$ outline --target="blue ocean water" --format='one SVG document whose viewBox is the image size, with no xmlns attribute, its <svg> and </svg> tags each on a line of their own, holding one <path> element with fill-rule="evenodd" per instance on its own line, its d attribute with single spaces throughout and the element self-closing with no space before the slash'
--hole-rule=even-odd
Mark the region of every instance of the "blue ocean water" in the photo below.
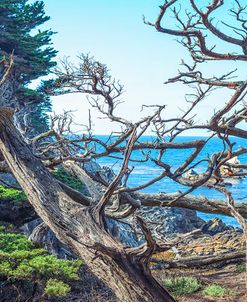
<svg viewBox="0 0 247 302">
<path fill-rule="evenodd" d="M 162 168 L 155 166 L 154 162 L 149 161 L 145 162 L 134 162 L 129 165 L 134 167 L 134 168 L 128 181 L 128 186 L 138 186 L 148 181 L 157 176 L 162 172 Z M 189 188 L 182 186 L 167 177 L 144 189 L 143 192 L 153 193 L 164 192 L 170 193 L 179 191 L 184 191 Z M 188 156 L 192 150 L 179 150 L 169 149 L 165 154 L 163 158 L 166 162 L 172 166 L 172 169 L 176 169 Z M 247 201 L 247 177 L 240 180 L 235 179 L 233 185 L 229 188 L 233 195 L 236 201 Z M 222 141 L 217 138 L 212 138 L 198 156 L 197 161 L 206 158 L 214 153 L 212 152 L 222 151 Z M 194 195 L 201 195 L 210 198 L 219 198 L 224 199 L 224 195 L 212 189 L 201 187 L 193 192 Z M 122 161 L 115 158 L 104 157 L 96 161 L 103 166 L 109 166 L 116 172 L 117 172 Z M 231 225 L 238 226 L 238 224 L 234 218 L 221 215 L 201 213 L 199 211 L 198 215 L 207 221 L 213 217 L 219 217 L 226 223 Z M 235 142 L 234 149 L 236 150 L 241 147 L 247 148 L 247 142 L 245 139 L 235 138 L 231 138 L 231 142 Z M 201 139 L 205 139 L 205 137 L 180 137 L 175 141 L 182 142 Z M 194 169 L 199 173 L 202 173 L 207 166 L 207 162 L 203 162 Z M 132 158 L 136 160 L 143 158 L 143 154 L 139 151 L 133 151 Z M 247 163 L 247 154 L 238 157 L 241 163 Z M 142 137 L 141 141 L 151 142 L 154 138 L 150 136 Z M 106 140 L 108 136 L 99 136 L 100 139 Z M 155 156 L 156 151 L 152 152 L 152 156 Z"/>
</svg>

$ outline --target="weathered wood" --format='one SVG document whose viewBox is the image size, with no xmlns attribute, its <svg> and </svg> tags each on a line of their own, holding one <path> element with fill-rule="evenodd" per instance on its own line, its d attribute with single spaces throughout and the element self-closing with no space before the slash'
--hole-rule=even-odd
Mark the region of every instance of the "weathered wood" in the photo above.
<svg viewBox="0 0 247 302">
<path fill-rule="evenodd" d="M 233 217 L 231 210 L 224 200 L 218 199 L 208 199 L 202 196 L 195 196 L 188 194 L 179 198 L 180 193 L 161 193 L 155 194 L 135 192 L 136 193 L 120 193 L 120 199 L 130 204 L 134 204 L 135 207 L 145 206 L 148 207 L 158 206 L 167 207 L 177 207 L 190 209 L 195 210 L 206 213 L 216 214 L 220 214 Z M 68 161 L 65 166 L 69 171 L 77 176 L 82 182 L 87 184 L 87 188 L 90 190 L 90 194 L 94 196 L 99 200 L 102 195 L 102 184 L 100 187 L 100 184 L 95 182 L 90 176 L 88 176 L 84 170 L 74 163 L 70 161 Z M 247 203 L 242 202 L 238 204 L 236 201 L 235 206 L 236 210 L 245 218 L 247 218 Z M 65 191 L 67 190 L 67 195 L 73 194 L 74 201 L 76 198 L 78 202 L 82 201 L 81 195 L 77 192 L 64 184 L 60 183 Z M 0 172 L 10 172 L 10 169 L 5 161 L 0 161 Z M 84 196 L 84 201 L 88 204 L 92 201 L 88 197 Z"/>
<path fill-rule="evenodd" d="M 200 268 L 212 266 L 216 267 L 220 267 L 225 266 L 229 264 L 244 262 L 246 256 L 244 251 L 242 252 L 235 252 L 223 254 L 206 256 L 200 256 L 184 257 L 174 260 L 169 261 L 165 260 L 153 259 L 150 261 L 154 264 L 153 266 L 154 270 L 156 267 L 157 269 L 166 268 Z"/>
<path fill-rule="evenodd" d="M 57 180 L 55 180 L 39 159 L 34 156 L 32 151 L 22 138 L 12 121 L 12 111 L 1 108 L 0 113 L 0 151 L 17 180 L 27 195 L 30 202 L 33 206 L 46 225 L 49 226 L 59 239 L 70 247 L 80 255 L 95 274 L 111 288 L 112 288 L 120 302 L 172 302 L 176 301 L 170 295 L 152 276 L 146 262 L 135 254 L 128 253 L 123 246 L 112 238 L 106 231 L 104 225 L 100 224 L 97 219 L 98 213 L 93 206 L 86 206 L 88 200 L 82 203 L 75 202 L 63 189 Z"/>
<path fill-rule="evenodd" d="M 218 199 L 209 199 L 202 196 L 198 196 L 188 195 L 180 197 L 180 193 L 162 193 L 156 194 L 144 193 L 134 192 L 133 197 L 140 200 L 142 206 L 161 206 L 178 207 L 196 210 L 206 213 L 217 214 L 221 214 L 229 216 L 232 216 L 232 212 L 227 203 L 222 200 Z M 247 203 L 242 202 L 240 203 L 235 203 L 235 207 L 238 212 L 245 218 L 247 218 Z"/>
</svg>

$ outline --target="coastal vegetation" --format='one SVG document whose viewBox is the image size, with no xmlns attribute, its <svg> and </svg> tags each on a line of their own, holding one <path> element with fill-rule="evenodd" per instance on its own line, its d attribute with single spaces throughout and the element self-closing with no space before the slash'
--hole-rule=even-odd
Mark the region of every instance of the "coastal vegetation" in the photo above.
<svg viewBox="0 0 247 302">
<path fill-rule="evenodd" d="M 177 297 L 182 296 L 184 296 L 192 293 L 198 291 L 201 286 L 201 284 L 199 280 L 197 278 L 193 277 L 176 277 L 174 278 L 166 279 L 164 282 L 164 286 L 169 290 L 170 290 L 173 295 Z"/>
<path fill-rule="evenodd" d="M 225 288 L 225 287 L 218 285 L 209 285 L 203 290 L 203 294 L 206 296 L 215 297 L 234 296 L 234 293 L 230 290 Z"/>
<path fill-rule="evenodd" d="M 63 168 L 61 167 L 60 166 L 57 170 L 52 172 L 55 178 L 59 180 L 70 187 L 80 192 L 85 193 L 86 189 L 85 185 L 76 177 L 74 176 Z"/>
<path fill-rule="evenodd" d="M 0 199 L 4 201 L 4 200 L 9 201 L 14 201 L 18 203 L 21 202 L 27 201 L 27 198 L 25 194 L 22 190 L 13 188 L 0 185 Z"/>
<path fill-rule="evenodd" d="M 1 226 L 0 231 L 0 274 L 2 279 L 4 277 L 9 280 L 16 280 L 25 279 L 30 280 L 34 283 L 40 284 L 44 288 L 44 292 L 48 294 L 48 295 L 61 296 L 67 295 L 70 291 L 70 287 L 68 282 L 80 279 L 79 278 L 78 273 L 79 267 L 83 264 L 81 260 L 73 260 L 57 259 L 54 255 L 49 255 L 45 249 L 39 248 L 29 241 L 27 237 L 19 233 L 15 233 L 8 231 L 5 226 Z"/>
<path fill-rule="evenodd" d="M 0 102 L 1 106 L 8 105 L 7 107 L 11 107 L 18 111 L 18 126 L 27 131 L 26 135 L 32 135 L 48 130 L 48 123 L 49 119 L 47 113 L 51 111 L 51 103 L 49 95 L 45 94 L 42 88 L 42 84 L 36 89 L 32 89 L 28 86 L 32 81 L 49 74 L 51 70 L 57 63 L 54 61 L 57 51 L 53 49 L 51 39 L 54 34 L 53 31 L 40 28 L 50 19 L 45 13 L 43 1 L 35 1 L 32 3 L 27 0 L 1 0 L 0 7 L 1 32 L 0 41 L 1 64 L 6 66 L 9 55 L 14 54 L 15 73 L 14 77 L 15 83 L 13 87 L 6 94 L 6 90 L 2 89 L 0 94 L 1 98 Z M 9 99 L 13 100 L 10 103 Z"/>
<path fill-rule="evenodd" d="M 67 296 L 71 289 L 71 287 L 67 284 L 62 281 L 60 281 L 56 279 L 49 279 L 46 284 L 45 291 L 46 294 L 50 296 L 63 297 Z"/>
</svg>

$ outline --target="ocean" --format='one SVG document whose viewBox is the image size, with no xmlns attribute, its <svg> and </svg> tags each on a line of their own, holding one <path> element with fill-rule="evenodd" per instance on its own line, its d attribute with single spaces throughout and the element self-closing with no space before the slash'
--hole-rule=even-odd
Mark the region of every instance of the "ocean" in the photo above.
<svg viewBox="0 0 247 302">
<path fill-rule="evenodd" d="M 148 181 L 157 176 L 161 173 L 162 169 L 150 161 L 146 162 L 132 162 L 129 166 L 134 168 L 128 180 L 128 186 L 138 186 Z M 189 188 L 180 185 L 167 177 L 142 190 L 143 192 L 154 193 L 165 192 L 170 193 L 180 191 L 184 191 Z M 180 150 L 170 149 L 165 153 L 164 158 L 166 162 L 172 166 L 172 170 L 176 169 L 186 158 L 190 154 L 190 150 Z M 233 185 L 229 189 L 232 193 L 236 201 L 247 201 L 247 177 L 239 180 L 237 179 L 232 179 Z M 217 138 L 212 138 L 200 153 L 197 160 L 204 159 L 216 152 L 222 150 L 222 141 Z M 204 187 L 200 187 L 193 192 L 194 195 L 201 195 L 210 198 L 224 198 L 223 194 L 211 189 Z M 107 166 L 113 169 L 114 172 L 117 172 L 121 164 L 121 160 L 113 158 L 106 157 L 96 160 L 102 166 Z M 210 214 L 198 212 L 198 215 L 205 220 L 208 220 L 214 217 L 219 217 L 227 224 L 235 226 L 239 226 L 234 218 L 222 215 Z M 247 142 L 245 139 L 235 138 L 231 138 L 231 142 L 235 142 L 234 150 L 243 147 L 247 148 Z M 205 139 L 205 137 L 192 137 L 184 136 L 176 139 L 177 142 L 183 142 L 200 139 Z M 202 173 L 207 166 L 207 162 L 203 162 L 194 169 L 197 173 Z M 136 160 L 143 158 L 143 154 L 139 151 L 133 151 L 132 158 Z M 242 164 L 247 163 L 247 154 L 238 157 Z M 149 142 L 155 139 L 151 136 L 145 136 L 140 140 Z M 103 140 L 107 140 L 108 136 L 97 136 Z M 157 151 L 152 152 L 153 157 Z"/>
</svg>

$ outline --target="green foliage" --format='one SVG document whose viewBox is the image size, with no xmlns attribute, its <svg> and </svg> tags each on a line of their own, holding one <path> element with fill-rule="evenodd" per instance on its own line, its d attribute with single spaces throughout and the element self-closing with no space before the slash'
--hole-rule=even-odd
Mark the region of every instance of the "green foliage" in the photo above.
<svg viewBox="0 0 247 302">
<path fill-rule="evenodd" d="M 33 90 L 26 87 L 21 87 L 18 91 L 18 98 L 19 102 L 23 103 L 27 100 L 29 100 L 29 103 L 32 103 L 31 109 L 32 113 L 28 120 L 30 120 L 32 125 L 38 133 L 41 133 L 49 130 L 49 117 L 47 113 L 51 112 L 52 110 L 52 105 L 49 97 L 44 90 L 42 84 L 35 90 Z"/>
<path fill-rule="evenodd" d="M 2 55 L 12 53 L 13 49 L 15 54 L 21 61 L 16 60 L 15 63 L 19 76 L 24 85 L 32 80 L 48 74 L 51 67 L 55 66 L 55 62 L 51 60 L 56 56 L 56 51 L 51 46 L 51 37 L 54 33 L 49 30 L 42 30 L 38 28 L 51 18 L 45 15 L 44 6 L 43 1 L 35 1 L 31 3 L 27 0 L 1 0 L 0 5 L 0 10 L 1 32 L 0 38 L 1 52 Z"/>
<path fill-rule="evenodd" d="M 46 284 L 45 290 L 44 290 L 47 295 L 58 297 L 64 297 L 70 293 L 71 287 L 67 284 L 61 281 L 59 281 L 55 279 L 49 279 Z"/>
<path fill-rule="evenodd" d="M 246 265 L 244 264 L 240 264 L 236 265 L 236 271 L 237 273 L 241 273 L 246 271 Z"/>
<path fill-rule="evenodd" d="M 58 168 L 57 170 L 53 172 L 53 175 L 59 180 L 65 184 L 78 191 L 81 192 L 85 193 L 85 185 L 77 178 L 73 176 L 64 169 L 62 168 Z"/>
<path fill-rule="evenodd" d="M 40 255 L 42 256 L 37 256 L 30 259 L 26 259 L 20 263 L 13 273 L 17 277 L 30 277 L 35 276 L 42 279 L 55 278 L 69 280 L 78 280 L 79 278 L 77 273 L 82 262 L 79 260 L 70 260 L 58 259 L 54 256 L 50 255 Z"/>
<path fill-rule="evenodd" d="M 31 123 L 38 133 L 41 133 L 49 130 L 49 123 L 50 119 L 49 118 L 48 113 L 52 111 L 52 105 L 50 101 L 50 98 L 43 94 L 43 98 L 41 103 L 35 104 L 36 108 L 33 112 L 31 118 Z"/>
<path fill-rule="evenodd" d="M 59 180 L 65 184 L 76 190 L 85 194 L 86 192 L 86 188 L 84 184 L 77 178 L 73 176 L 64 169 L 62 168 L 58 168 L 57 170 L 53 172 L 53 175 Z M 17 202 L 22 202 L 27 201 L 27 198 L 25 194 L 22 190 L 18 190 L 13 188 L 10 188 L 3 186 L 0 185 L 0 200 L 12 201 Z"/>
<path fill-rule="evenodd" d="M 20 104 L 32 104 L 31 108 L 32 114 L 30 118 L 33 127 L 39 132 L 47 130 L 48 118 L 46 113 L 50 111 L 51 107 L 51 102 L 49 96 L 40 89 L 33 90 L 28 88 L 28 85 L 34 80 L 49 74 L 51 69 L 57 64 L 53 59 L 56 55 L 57 51 L 53 50 L 51 38 L 55 32 L 43 29 L 43 24 L 51 18 L 45 15 L 44 1 L 13 0 L 0 0 L 0 22 L 1 26 L 0 43 L 0 60 L 10 56 L 14 50 L 15 59 L 14 72 L 16 84 L 14 93 Z"/>
<path fill-rule="evenodd" d="M 208 286 L 203 290 L 203 294 L 206 296 L 215 297 L 234 296 L 234 292 L 222 286 L 213 284 Z"/>
<path fill-rule="evenodd" d="M 27 200 L 27 198 L 24 192 L 23 191 L 12 188 L 10 188 L 0 185 L 0 199 L 5 200 L 18 202 L 22 202 Z"/>
<path fill-rule="evenodd" d="M 58 284 L 54 285 L 54 282 L 47 283 L 47 293 L 52 294 L 52 292 L 56 295 L 64 295 L 69 292 L 70 286 L 61 281 L 68 281 L 79 280 L 78 271 L 82 264 L 82 260 L 73 260 L 57 259 L 54 255 L 49 255 L 45 249 L 36 248 L 34 244 L 29 241 L 26 236 L 20 234 L 8 233 L 2 226 L 0 229 L 0 274 L 12 279 L 29 279 L 44 282 L 55 279 Z"/>
<path fill-rule="evenodd" d="M 163 281 L 164 286 L 175 296 L 177 296 L 177 297 L 185 295 L 190 294 L 198 290 L 201 286 L 201 285 L 198 279 L 194 277 L 176 277 L 174 278 L 170 278 Z"/>
<path fill-rule="evenodd" d="M 10 253 L 18 251 L 26 251 L 30 250 L 33 246 L 33 244 L 29 241 L 27 239 L 24 235 L 20 234 L 17 234 L 5 233 L 3 230 L 0 234 L 0 252 Z"/>
</svg>

